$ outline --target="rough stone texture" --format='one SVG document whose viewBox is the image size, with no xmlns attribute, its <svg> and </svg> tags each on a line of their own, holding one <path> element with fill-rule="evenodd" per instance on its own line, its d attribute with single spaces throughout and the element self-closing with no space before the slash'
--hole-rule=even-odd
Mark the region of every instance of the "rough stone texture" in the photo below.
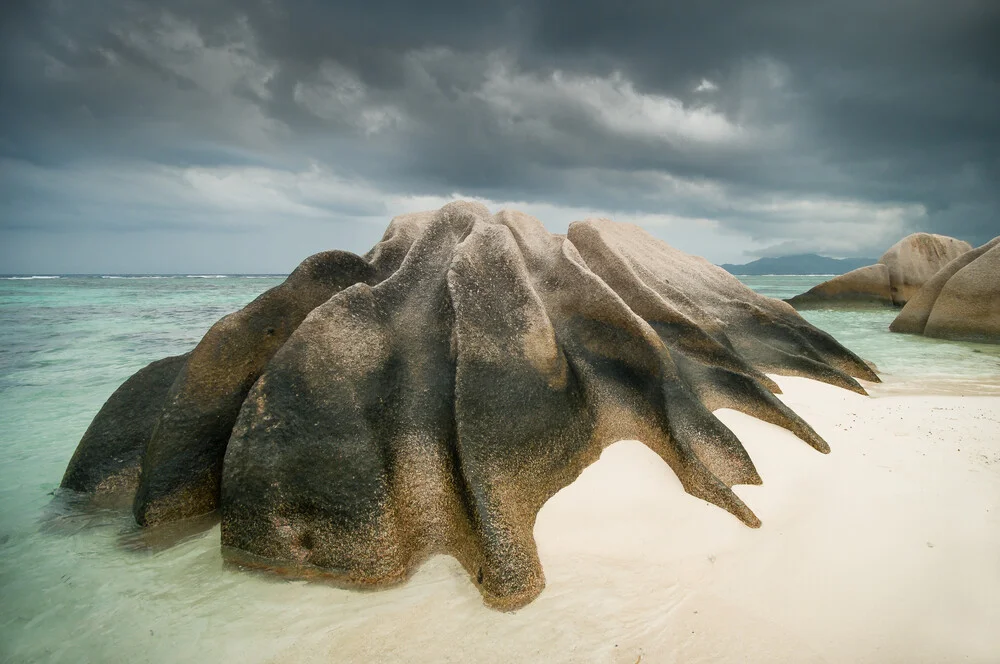
<svg viewBox="0 0 1000 664">
<path fill-rule="evenodd" d="M 975 251 L 976 256 L 963 265 L 956 265 L 950 276 L 937 288 L 938 292 L 931 305 L 922 332 L 925 336 L 948 339 L 1000 343 L 1000 236 Z M 923 308 L 918 312 L 914 312 L 912 316 L 918 324 L 923 312 Z M 905 331 L 907 325 L 906 321 L 895 327 L 897 331 Z M 934 292 L 929 292 L 926 299 L 930 299 Z"/>
<path fill-rule="evenodd" d="M 157 360 L 136 373 L 122 384 L 107 400 L 83 436 L 64 474 L 60 487 L 76 491 L 89 493 L 102 502 L 115 502 L 122 499 L 130 500 L 137 489 L 142 458 L 168 393 L 189 355 L 185 354 Z"/>
<path fill-rule="evenodd" d="M 987 252 L 1000 244 L 1000 236 L 981 246 L 967 252 L 952 260 L 929 280 L 924 285 L 916 295 L 909 300 L 891 324 L 889 329 L 894 332 L 917 334 L 923 334 L 932 310 L 943 288 L 955 274 Z M 1000 288 L 1000 273 L 994 273 L 994 288 Z M 982 305 L 987 306 L 990 299 L 988 295 Z"/>
<path fill-rule="evenodd" d="M 797 308 L 805 308 L 812 304 L 827 306 L 840 301 L 854 305 L 868 302 L 878 305 L 893 305 L 888 268 L 882 264 L 876 264 L 853 270 L 816 286 L 804 293 L 787 300 L 788 303 Z"/>
<path fill-rule="evenodd" d="M 164 400 L 161 414 L 145 450 L 133 511 L 139 524 L 147 525 L 193 516 L 214 510 L 218 507 L 223 456 L 233 425 L 246 395 L 271 357 L 312 309 L 346 286 L 371 278 L 371 267 L 357 255 L 332 250 L 307 258 L 281 285 L 268 291 L 241 310 L 225 317 L 215 324 L 191 353 Z"/>
<path fill-rule="evenodd" d="M 860 268 L 834 278 L 786 301 L 797 308 L 869 305 L 873 304 L 902 306 L 919 291 L 923 284 L 949 262 L 971 249 L 969 243 L 946 236 L 924 233 L 914 233 L 902 239 L 885 252 L 875 265 Z"/>
<path fill-rule="evenodd" d="M 804 320 L 788 304 L 758 295 L 720 268 L 676 250 L 633 226 L 595 219 L 571 225 L 567 236 L 550 235 L 535 218 L 507 210 L 494 216 L 478 204 L 458 202 L 437 211 L 395 218 L 380 243 L 365 256 L 369 276 L 323 300 L 286 338 L 254 382 L 249 378 L 221 382 L 213 403 L 244 402 L 226 445 L 221 426 L 184 448 L 195 459 L 197 444 L 225 452 L 221 467 L 222 545 L 238 561 L 299 575 L 325 575 L 343 583 L 378 587 L 405 579 L 427 555 L 441 551 L 457 557 L 491 606 L 507 609 L 525 604 L 545 585 L 532 534 L 536 514 L 546 500 L 575 479 L 612 441 L 640 439 L 672 466 L 687 492 L 720 506 L 755 528 L 760 522 L 730 487 L 761 481 L 744 447 L 710 411 L 728 406 L 789 429 L 817 450 L 828 451 L 825 441 L 772 394 L 778 389 L 764 372 L 806 376 L 864 393 L 854 377 L 879 380 L 862 360 Z M 176 495 L 201 475 L 205 462 L 163 475 L 164 495 Z M 194 354 L 226 344 L 212 330 Z M 173 509 L 160 512 L 165 521 L 191 512 Z M 190 380 L 183 372 L 170 396 Z M 246 348 L 267 340 L 250 334 Z"/>
<path fill-rule="evenodd" d="M 903 238 L 884 253 L 878 262 L 888 267 L 893 303 L 899 306 L 903 305 L 920 290 L 924 283 L 932 277 L 949 262 L 973 248 L 968 243 L 951 237 L 925 233 L 916 233 Z"/>
</svg>

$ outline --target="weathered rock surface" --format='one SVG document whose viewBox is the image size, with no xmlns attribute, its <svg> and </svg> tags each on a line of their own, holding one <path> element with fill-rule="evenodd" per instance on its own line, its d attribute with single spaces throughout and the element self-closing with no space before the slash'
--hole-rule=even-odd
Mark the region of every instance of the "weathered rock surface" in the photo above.
<svg viewBox="0 0 1000 664">
<path fill-rule="evenodd" d="M 793 307 L 806 307 L 813 303 L 825 306 L 841 302 L 853 305 L 867 303 L 888 306 L 893 304 L 888 268 L 882 264 L 876 264 L 853 270 L 816 286 L 804 293 L 787 300 Z"/>
<path fill-rule="evenodd" d="M 851 306 L 876 304 L 902 306 L 919 291 L 923 284 L 953 259 L 970 250 L 971 246 L 966 242 L 945 236 L 925 233 L 914 233 L 902 239 L 885 252 L 875 265 L 860 268 L 834 278 L 786 301 L 798 308 L 837 305 L 847 305 Z"/>
<path fill-rule="evenodd" d="M 142 471 L 133 508 L 137 521 L 143 526 L 209 512 L 218 507 L 223 456 L 236 418 L 247 394 L 272 356 L 313 309 L 347 286 L 372 279 L 371 265 L 356 255 L 338 251 L 329 251 L 309 257 L 280 285 L 266 292 L 241 310 L 225 317 L 215 324 L 191 353 L 166 397 L 160 417 L 153 431 L 143 458 Z"/>
<path fill-rule="evenodd" d="M 613 441 L 640 439 L 671 465 L 688 492 L 724 508 L 752 527 L 760 522 L 730 487 L 761 480 L 741 443 L 711 412 L 731 407 L 789 429 L 817 450 L 828 451 L 825 441 L 772 394 L 778 389 L 765 372 L 805 376 L 864 393 L 854 377 L 879 380 L 863 361 L 781 302 L 758 295 L 717 266 L 675 250 L 636 227 L 600 220 L 574 223 L 565 237 L 551 234 L 533 217 L 506 210 L 494 216 L 479 204 L 453 203 L 436 212 L 397 217 L 367 257 L 339 257 L 324 284 L 307 298 L 274 296 L 218 323 L 195 349 L 170 390 L 142 461 L 142 480 L 134 502 L 137 519 L 144 524 L 176 519 L 215 507 L 212 490 L 221 474 L 222 545 L 240 561 L 372 587 L 405 579 L 426 556 L 439 551 L 454 555 L 469 572 L 488 603 L 499 608 L 519 607 L 537 595 L 545 584 L 531 530 L 542 503 L 572 481 Z M 228 417 L 242 403 L 234 424 Z"/>
<path fill-rule="evenodd" d="M 923 288 L 910 300 L 890 326 L 891 331 L 949 339 L 1000 342 L 1000 236 L 991 241 L 954 259 L 924 284 Z"/>
<path fill-rule="evenodd" d="M 84 434 L 65 472 L 60 486 L 76 491 L 90 493 L 109 503 L 122 499 L 131 500 L 137 489 L 142 458 L 164 405 L 167 395 L 190 354 L 185 354 L 155 361 L 129 378 L 108 399 Z"/>
<path fill-rule="evenodd" d="M 951 261 L 973 248 L 968 243 L 948 236 L 924 233 L 916 233 L 903 238 L 884 253 L 879 262 L 888 268 L 893 303 L 899 306 L 903 305 L 920 290 L 924 283 Z"/>
</svg>

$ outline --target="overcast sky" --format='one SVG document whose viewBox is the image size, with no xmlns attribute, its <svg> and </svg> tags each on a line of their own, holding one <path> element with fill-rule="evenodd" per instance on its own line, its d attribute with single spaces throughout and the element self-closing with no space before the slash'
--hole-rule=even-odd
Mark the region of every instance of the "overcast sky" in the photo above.
<svg viewBox="0 0 1000 664">
<path fill-rule="evenodd" d="M 993 0 L 856 0 L 544 1 L 479 5 L 466 0 L 331 2 L 315 0 L 169 0 L 158 2 L 111 0 L 6 0 L 0 39 L 0 272 L 287 272 L 307 255 L 330 247 L 366 252 L 396 213 L 437 207 L 454 198 L 477 198 L 494 210 L 511 206 L 536 215 L 554 232 L 591 215 L 637 222 L 673 245 L 718 262 L 745 262 L 756 257 L 811 252 L 835 256 L 877 255 L 909 231 L 939 231 L 980 245 L 1000 232 L 1000 3 Z"/>
</svg>

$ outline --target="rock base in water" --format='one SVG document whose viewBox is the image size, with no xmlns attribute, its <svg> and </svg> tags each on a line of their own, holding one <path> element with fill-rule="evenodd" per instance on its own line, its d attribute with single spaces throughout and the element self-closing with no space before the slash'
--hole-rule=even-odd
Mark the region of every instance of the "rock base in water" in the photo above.
<svg viewBox="0 0 1000 664">
<path fill-rule="evenodd" d="M 927 282 L 923 287 L 904 307 L 890 326 L 891 331 L 948 339 L 1000 343 L 1000 236 L 988 243 L 966 253 L 951 261 Z"/>
</svg>

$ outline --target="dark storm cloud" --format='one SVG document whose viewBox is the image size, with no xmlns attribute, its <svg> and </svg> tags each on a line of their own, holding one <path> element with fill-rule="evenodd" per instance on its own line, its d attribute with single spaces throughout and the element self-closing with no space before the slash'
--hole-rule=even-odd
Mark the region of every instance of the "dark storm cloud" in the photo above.
<svg viewBox="0 0 1000 664">
<path fill-rule="evenodd" d="M 375 218 L 408 204 L 460 195 L 636 216 L 654 225 L 657 214 L 673 220 L 668 239 L 684 231 L 684 219 L 711 219 L 733 239 L 722 254 L 817 250 L 838 254 L 871 253 L 913 229 L 943 232 L 980 244 L 1000 233 L 1000 73 L 1000 7 L 990 0 L 885 0 L 881 2 L 708 1 L 699 3 L 560 1 L 484 5 L 455 1 L 420 3 L 378 0 L 363 3 L 259 0 L 135 2 L 113 0 L 85 3 L 52 0 L 7 4 L 3 18 L 0 75 L 0 191 L 4 198 L 0 232 L 125 227 L 255 228 L 280 223 L 271 217 L 340 220 L 339 228 L 362 244 L 377 238 Z"/>
</svg>

